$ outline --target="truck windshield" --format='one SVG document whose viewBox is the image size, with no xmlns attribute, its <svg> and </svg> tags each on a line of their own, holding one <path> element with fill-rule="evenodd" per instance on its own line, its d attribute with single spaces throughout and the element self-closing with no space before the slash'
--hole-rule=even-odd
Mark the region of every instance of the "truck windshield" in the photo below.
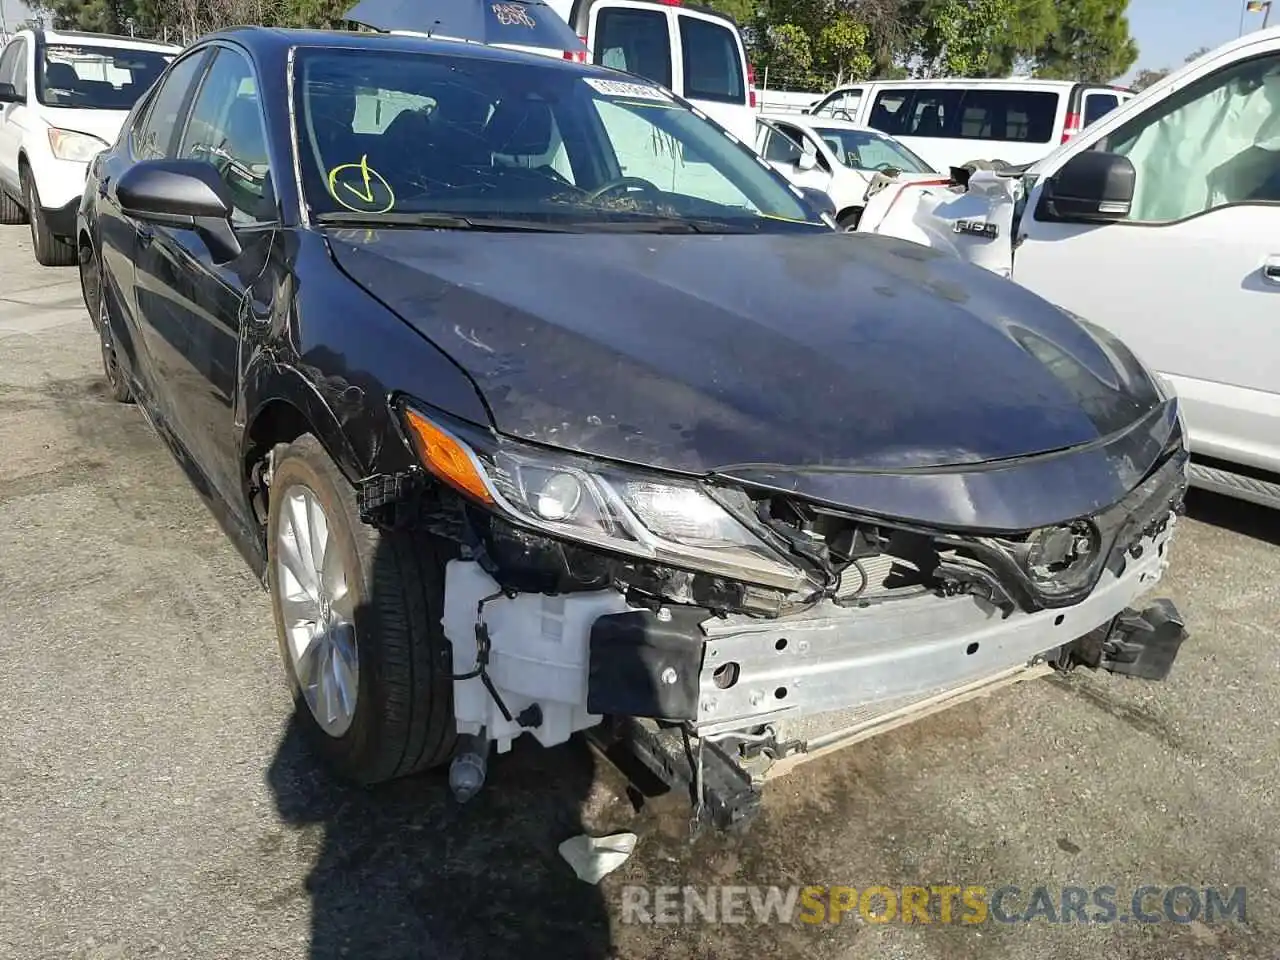
<svg viewBox="0 0 1280 960">
<path fill-rule="evenodd" d="M 607 71 L 586 72 L 560 64 L 380 50 L 301 48 L 294 64 L 298 147 L 307 201 L 312 212 L 402 216 L 423 213 L 527 220 L 581 228 L 607 222 L 615 227 L 658 219 L 695 229 L 763 230 L 826 229 L 820 217 L 750 151 L 643 79 Z"/>
<path fill-rule="evenodd" d="M 162 72 L 172 56 L 155 51 L 118 48 L 103 46 L 76 46 L 65 44 L 49 44 L 44 47 L 44 55 L 37 76 L 37 93 L 39 102 L 47 106 L 93 109 L 128 110 Z"/>
</svg>

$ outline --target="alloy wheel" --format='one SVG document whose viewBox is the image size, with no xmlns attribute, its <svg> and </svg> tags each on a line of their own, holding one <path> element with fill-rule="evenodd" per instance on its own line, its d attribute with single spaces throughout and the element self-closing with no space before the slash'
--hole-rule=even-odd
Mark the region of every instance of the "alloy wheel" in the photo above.
<svg viewBox="0 0 1280 960">
<path fill-rule="evenodd" d="M 276 585 L 291 665 L 308 708 L 321 729 L 331 737 L 341 737 L 350 728 L 357 706 L 359 669 L 353 598 L 337 541 L 320 500 L 306 485 L 294 484 L 285 490 L 280 500 L 281 515 L 276 528 Z"/>
</svg>

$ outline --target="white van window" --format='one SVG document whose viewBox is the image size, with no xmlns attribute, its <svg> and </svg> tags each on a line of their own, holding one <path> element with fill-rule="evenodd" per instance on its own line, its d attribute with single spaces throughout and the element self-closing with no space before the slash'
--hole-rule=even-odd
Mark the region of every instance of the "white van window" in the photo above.
<svg viewBox="0 0 1280 960">
<path fill-rule="evenodd" d="M 852 121 L 856 118 L 858 107 L 863 95 L 863 91 L 859 89 L 840 91 L 829 98 L 813 113 Z"/>
<path fill-rule="evenodd" d="M 672 61 L 668 23 L 665 11 L 644 10 L 614 7 L 606 7 L 597 13 L 594 61 L 601 65 L 637 74 L 668 88 L 672 85 Z"/>
<path fill-rule="evenodd" d="M 746 103 L 746 96 L 740 51 L 735 33 L 724 24 L 681 14 L 678 19 L 681 39 L 684 80 L 684 96 L 688 98 L 734 103 Z"/>
<path fill-rule="evenodd" d="M 869 119 L 870 126 L 892 135 L 962 139 L 983 139 L 1037 143 L 1051 142 L 1058 108 L 1059 93 L 1011 89 L 897 89 L 882 91 L 877 97 Z"/>
<path fill-rule="evenodd" d="M 1119 105 L 1119 97 L 1114 93 L 1108 93 L 1090 92 L 1085 95 L 1083 115 L 1083 125 L 1086 127 L 1100 119 Z"/>
<path fill-rule="evenodd" d="M 1130 221 L 1163 222 L 1178 220 L 1228 204 L 1248 202 L 1280 202 L 1280 54 L 1239 62 L 1194 82 L 1114 130 L 1102 148 L 1128 157 L 1137 172 Z"/>
</svg>

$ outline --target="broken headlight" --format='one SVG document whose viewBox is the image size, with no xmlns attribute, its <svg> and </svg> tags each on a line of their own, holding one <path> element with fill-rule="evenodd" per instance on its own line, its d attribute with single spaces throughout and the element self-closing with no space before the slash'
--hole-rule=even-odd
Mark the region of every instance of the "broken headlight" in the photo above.
<svg viewBox="0 0 1280 960">
<path fill-rule="evenodd" d="M 1071 594 L 1091 585 L 1101 558 L 1101 545 L 1098 531 L 1094 524 L 1086 520 L 1078 520 L 1071 523 L 1042 528 L 1035 531 L 1028 537 L 1023 562 L 1026 573 L 1039 592 L 1047 596 Z"/>
<path fill-rule="evenodd" d="M 503 514 L 508 520 L 552 536 L 672 566 L 696 570 L 756 584 L 795 591 L 807 583 L 806 575 L 767 545 L 698 482 L 515 443 L 467 438 L 410 407 L 402 408 L 403 418 L 424 467 L 467 497 Z M 727 500 L 741 493 L 726 489 L 719 494 Z"/>
</svg>

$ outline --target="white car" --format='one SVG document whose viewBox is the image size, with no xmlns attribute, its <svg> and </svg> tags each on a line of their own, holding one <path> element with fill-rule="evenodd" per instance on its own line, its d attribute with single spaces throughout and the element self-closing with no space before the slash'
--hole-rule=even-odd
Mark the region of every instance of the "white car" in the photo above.
<svg viewBox="0 0 1280 960">
<path fill-rule="evenodd" d="M 1280 509 L 1280 26 L 1245 35 L 1205 55 L 1158 82 L 1020 175 L 975 171 L 964 186 L 895 186 L 881 191 L 868 204 L 859 229 L 913 240 L 1003 274 L 1072 312 L 1107 328 L 1127 343 L 1178 392 L 1187 422 L 1192 458 L 1189 476 L 1194 485 Z M 1110 403 L 1110 385 L 1097 381 L 1099 412 Z"/>
<path fill-rule="evenodd" d="M 756 149 L 772 166 L 796 186 L 816 189 L 828 195 L 834 204 L 836 223 L 848 232 L 856 229 L 870 188 L 878 174 L 915 181 L 941 182 L 939 173 L 895 139 L 878 131 L 846 121 L 784 113 L 764 113 L 757 118 Z"/>
<path fill-rule="evenodd" d="M 72 239 L 89 160 L 115 141 L 123 121 L 138 98 L 147 91 L 180 47 L 99 34 L 25 30 L 17 32 L 0 53 L 0 223 L 14 224 L 29 220 L 36 259 L 44 265 L 74 265 L 77 254 Z"/>
</svg>

